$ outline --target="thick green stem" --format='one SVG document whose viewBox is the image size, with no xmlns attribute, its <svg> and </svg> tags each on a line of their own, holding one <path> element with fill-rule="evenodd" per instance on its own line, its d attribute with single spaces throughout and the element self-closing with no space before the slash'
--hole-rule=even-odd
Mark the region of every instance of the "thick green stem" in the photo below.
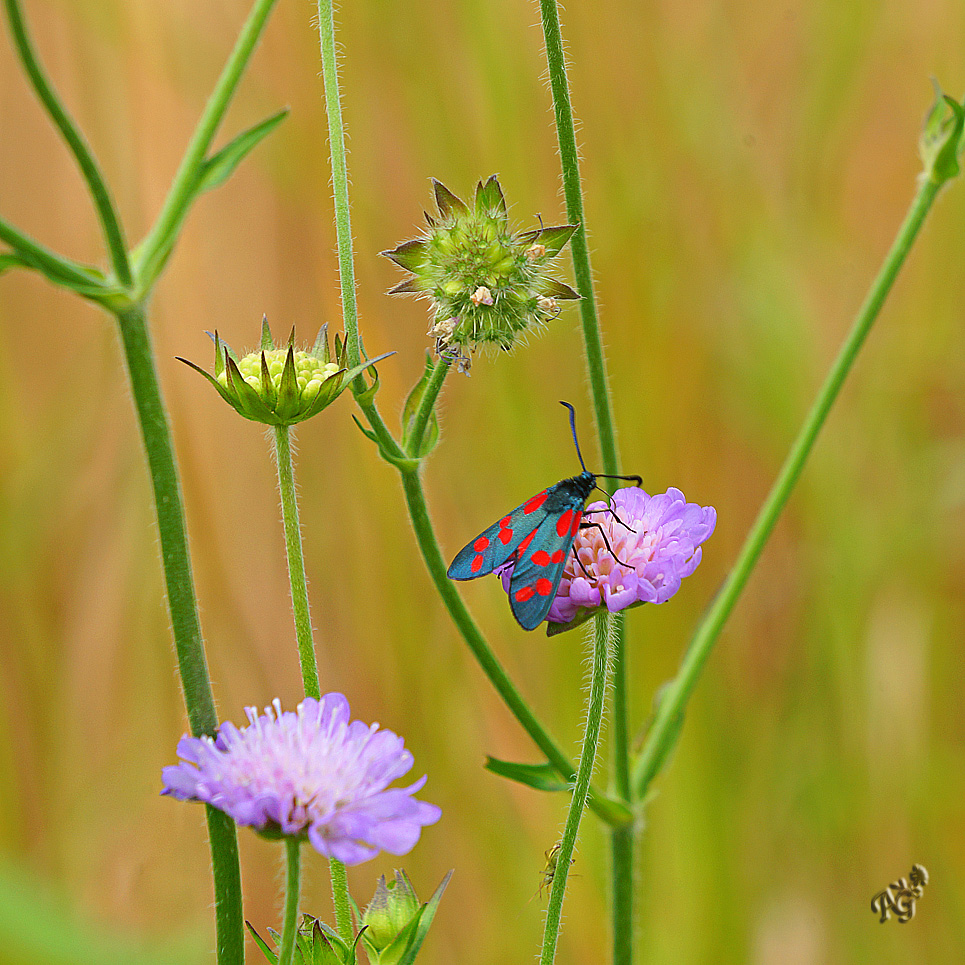
<svg viewBox="0 0 965 965">
<path fill-rule="evenodd" d="M 134 254 L 135 272 L 139 284 L 146 293 L 160 273 L 172 250 L 180 228 L 196 195 L 198 181 L 208 151 L 243 74 L 246 69 L 276 0 L 256 0 L 196 127 L 157 220 Z"/>
<path fill-rule="evenodd" d="M 355 277 L 352 244 L 345 138 L 341 108 L 332 0 L 318 0 L 318 24 L 325 104 L 328 122 L 337 243 L 343 318 L 349 368 L 360 365 L 360 355 Z M 356 393 L 364 389 L 364 381 L 361 374 L 355 380 L 354 389 Z"/>
<path fill-rule="evenodd" d="M 446 566 L 434 534 L 417 469 L 401 472 L 405 496 L 415 535 L 431 578 L 451 617 L 482 669 L 506 705 L 564 780 L 573 781 L 575 774 L 572 763 L 548 734 L 506 673 L 479 630 L 446 572 Z M 629 809 L 624 805 L 591 788 L 590 805 L 601 818 L 613 825 L 624 825 L 632 819 Z"/>
<path fill-rule="evenodd" d="M 354 938 L 354 932 L 352 920 L 351 901 L 349 895 L 346 866 L 339 860 L 332 858 L 330 862 L 330 873 L 337 932 L 342 939 L 350 948 L 353 944 Z"/>
<path fill-rule="evenodd" d="M 815 441 L 868 333 L 880 310 L 941 186 L 932 180 L 924 180 L 916 197 L 835 361 L 832 366 L 771 490 L 747 536 L 729 575 L 692 639 L 677 675 L 664 694 L 643 748 L 633 768 L 632 781 L 636 798 L 642 798 L 665 760 L 679 731 L 679 719 L 721 630 L 740 596 L 814 445 Z"/>
<path fill-rule="evenodd" d="M 579 226 L 569 242 L 577 290 L 581 296 L 580 307 L 585 349 L 604 472 L 610 474 L 621 473 L 610 398 L 605 357 L 598 318 L 586 232 L 577 142 L 558 9 L 557 0 L 539 0 L 561 164 L 561 170 L 568 221 Z M 613 828 L 611 843 L 613 885 L 614 963 L 630 965 L 633 910 L 633 828 Z M 614 630 L 614 728 L 613 735 L 614 785 L 618 793 L 628 798 L 629 733 L 626 721 L 627 689 L 625 622 L 620 618 Z"/>
<path fill-rule="evenodd" d="M 122 286 L 132 285 L 132 276 L 121 224 L 105 181 L 86 141 L 56 94 L 39 61 L 27 31 L 19 0 L 4 0 L 14 42 L 19 57 L 36 93 L 73 154 L 89 189 L 99 217 L 115 274 Z"/>
<path fill-rule="evenodd" d="M 630 965 L 632 958 L 635 825 L 629 825 L 621 828 L 614 828 L 611 834 L 611 860 L 613 965 Z M 610 794 L 628 803 L 631 799 L 629 749 L 630 739 L 627 700 L 627 666 L 624 613 L 617 613 L 612 616 L 613 664 L 613 703 L 611 737 L 613 767 Z"/>
<path fill-rule="evenodd" d="M 297 645 L 305 695 L 317 699 L 321 694 L 316 661 L 308 595 L 290 440 L 290 428 L 286 426 L 274 426 L 275 449 L 287 556 Z"/>
<path fill-rule="evenodd" d="M 428 383 L 412 420 L 407 442 L 409 452 L 414 457 L 418 455 L 424 434 L 440 391 L 450 368 L 449 364 L 440 357 L 436 362 Z"/>
<path fill-rule="evenodd" d="M 583 812 L 586 806 L 591 777 L 594 768 L 604 708 L 608 662 L 609 628 L 610 616 L 603 610 L 595 619 L 592 669 L 587 709 L 585 735 L 568 815 L 556 857 L 556 863 L 546 915 L 540 965 L 550 965 L 554 962 L 568 874 Z"/>
<path fill-rule="evenodd" d="M 298 908 L 300 892 L 300 880 L 301 872 L 300 851 L 301 841 L 296 837 L 285 837 L 286 863 L 286 895 L 283 919 L 282 939 L 277 965 L 293 965 L 298 925 Z"/>
<path fill-rule="evenodd" d="M 154 494 L 166 586 L 180 674 L 192 735 L 213 734 L 218 724 L 208 673 L 195 597 L 180 486 L 166 411 L 162 400 L 144 312 L 140 306 L 131 306 L 117 314 L 137 415 L 140 423 Z M 208 808 L 207 813 L 214 876 L 219 965 L 239 965 L 245 960 L 240 871 L 234 823 L 221 812 Z"/>
<path fill-rule="evenodd" d="M 556 123 L 568 222 L 578 226 L 569 243 L 577 288 L 581 297 L 580 306 L 589 376 L 605 474 L 620 473 L 606 371 L 606 367 L 594 293 L 590 260 L 585 228 L 583 203 L 574 120 L 570 97 L 558 10 L 556 0 L 540 0 L 545 46 Z"/>
</svg>

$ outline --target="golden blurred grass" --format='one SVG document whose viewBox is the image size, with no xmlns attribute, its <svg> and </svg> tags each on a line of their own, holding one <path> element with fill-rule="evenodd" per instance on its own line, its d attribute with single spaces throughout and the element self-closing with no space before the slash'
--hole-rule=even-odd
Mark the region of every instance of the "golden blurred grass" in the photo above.
<svg viewBox="0 0 965 965">
<path fill-rule="evenodd" d="M 691 705 L 682 741 L 648 811 L 639 884 L 642 963 L 952 962 L 965 956 L 965 666 L 965 405 L 963 187 L 940 199 Z M 914 189 L 916 137 L 934 73 L 953 94 L 965 86 L 965 12 L 954 0 L 912 3 L 607 1 L 568 5 L 564 18 L 583 153 L 588 222 L 626 471 L 641 471 L 651 492 L 675 485 L 720 514 L 702 566 L 669 606 L 638 610 L 630 620 L 633 720 L 645 719 L 655 687 L 673 673 L 690 631 L 730 564 L 810 399 L 891 239 Z M 44 878 L 90 920 L 151 940 L 213 930 L 202 810 L 158 798 L 159 776 L 185 726 L 164 605 L 147 479 L 116 343 L 106 316 L 31 276 L 9 274 L 0 281 L 0 833 L 4 857 Z M 254 344 L 263 311 L 281 333 L 294 323 L 305 338 L 339 311 L 328 169 L 312 3 L 281 3 L 230 115 L 225 135 L 287 102 L 293 114 L 227 185 L 197 205 L 151 308 L 157 353 L 181 464 L 211 671 L 222 716 L 300 693 L 273 474 L 266 440 L 172 357 L 211 358 L 204 330 L 217 327 L 236 348 Z M 482 770 L 483 757 L 537 758 L 462 646 L 422 572 L 394 475 L 352 425 L 347 399 L 298 431 L 302 515 L 323 686 L 348 693 L 355 714 L 402 732 L 445 815 L 402 863 L 425 895 L 450 866 L 457 870 L 420 962 L 513 965 L 534 954 L 541 927 L 540 868 L 563 823 L 564 801 L 507 785 Z M 392 420 L 423 362 L 425 307 L 382 294 L 400 276 L 377 252 L 411 236 L 437 176 L 459 193 L 496 170 L 522 226 L 563 216 L 536 5 L 505 1 L 345 3 L 339 16 L 362 328 L 370 351 L 399 351 L 383 368 L 382 411 Z M 33 0 L 25 5 L 45 61 L 103 163 L 134 241 L 147 230 L 246 9 L 240 0 Z M 545 336 L 446 385 L 442 443 L 424 474 L 445 553 L 530 492 L 573 471 L 575 461 L 556 399 L 577 402 L 589 464 L 594 450 L 576 312 L 568 308 Z M 9 45 L 0 48 L 0 212 L 56 249 L 85 260 L 101 260 L 97 226 L 70 161 L 20 77 Z M 582 640 L 520 633 L 494 583 L 484 580 L 464 592 L 500 656 L 564 745 L 576 749 L 581 710 Z M 559 960 L 606 961 L 605 838 L 586 820 Z M 247 916 L 261 930 L 278 917 L 278 850 L 242 831 Z M 933 877 L 911 925 L 877 924 L 868 900 L 917 860 Z M 327 915 L 324 863 L 310 859 L 305 907 Z M 359 900 L 396 861 L 383 857 L 350 873 Z"/>
</svg>

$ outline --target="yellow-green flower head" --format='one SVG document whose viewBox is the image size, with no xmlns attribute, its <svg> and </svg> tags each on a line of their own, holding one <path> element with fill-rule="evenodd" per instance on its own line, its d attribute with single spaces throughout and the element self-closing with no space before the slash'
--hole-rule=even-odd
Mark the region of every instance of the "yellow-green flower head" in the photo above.
<svg viewBox="0 0 965 965">
<path fill-rule="evenodd" d="M 517 233 L 510 231 L 505 200 L 496 175 L 477 185 L 474 204 L 471 208 L 438 181 L 433 181 L 438 217 L 426 216 L 428 227 L 423 236 L 381 253 L 413 275 L 390 290 L 390 294 L 417 293 L 431 299 L 435 319 L 429 333 L 436 338 L 436 352 L 458 358 L 463 350 L 488 344 L 508 350 L 530 326 L 542 324 L 559 314 L 558 300 L 579 298 L 573 289 L 549 275 L 550 265 L 577 228 L 573 225 L 543 228 Z"/>
<path fill-rule="evenodd" d="M 334 355 L 330 352 L 326 325 L 322 327 L 311 351 L 296 350 L 294 346 L 295 332 L 293 328 L 286 347 L 275 347 L 266 317 L 262 326 L 261 350 L 238 358 L 216 331 L 212 337 L 215 344 L 215 376 L 186 359 L 178 358 L 203 375 L 235 410 L 248 419 L 270 425 L 292 425 L 311 417 L 333 402 L 355 376 L 368 367 L 393 353 L 380 356 L 349 371 L 345 367 L 346 343 L 336 334 Z"/>
</svg>

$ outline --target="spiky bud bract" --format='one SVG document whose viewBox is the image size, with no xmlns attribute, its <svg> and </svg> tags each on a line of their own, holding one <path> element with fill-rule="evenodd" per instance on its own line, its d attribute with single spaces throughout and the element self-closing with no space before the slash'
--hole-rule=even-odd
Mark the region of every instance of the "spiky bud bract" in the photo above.
<svg viewBox="0 0 965 965">
<path fill-rule="evenodd" d="M 267 320 L 263 318 L 260 350 L 239 358 L 216 332 L 211 337 L 215 346 L 215 371 L 213 375 L 188 359 L 177 358 L 203 375 L 215 388 L 224 400 L 245 418 L 270 425 L 292 425 L 306 420 L 331 404 L 357 375 L 370 366 L 394 353 L 386 353 L 351 369 L 346 369 L 346 343 L 336 334 L 333 355 L 328 342 L 327 324 L 322 326 L 312 348 L 307 351 L 295 349 L 295 331 L 294 326 L 285 347 L 275 345 Z"/>
<path fill-rule="evenodd" d="M 438 181 L 433 180 L 437 217 L 426 215 L 427 227 L 423 235 L 382 253 L 412 275 L 390 290 L 390 294 L 416 293 L 430 299 L 434 318 L 429 334 L 436 339 L 436 353 L 455 360 L 482 344 L 509 350 L 527 329 L 544 324 L 559 313 L 558 301 L 580 297 L 572 288 L 549 275 L 551 263 L 576 230 L 576 225 L 546 227 L 515 233 L 510 229 L 506 203 L 496 175 L 477 185 L 473 206 L 469 206 Z"/>
</svg>

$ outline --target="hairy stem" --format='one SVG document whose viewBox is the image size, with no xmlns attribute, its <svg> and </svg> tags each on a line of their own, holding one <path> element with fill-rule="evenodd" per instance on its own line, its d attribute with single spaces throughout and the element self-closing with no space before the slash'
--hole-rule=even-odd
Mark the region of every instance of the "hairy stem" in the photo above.
<svg viewBox="0 0 965 965">
<path fill-rule="evenodd" d="M 642 798 L 665 760 L 679 731 L 677 724 L 717 638 L 739 597 L 799 477 L 816 439 L 908 253 L 942 185 L 926 179 L 921 185 L 892 246 L 796 438 L 773 486 L 748 534 L 729 575 L 692 639 L 677 675 L 665 692 L 642 750 L 633 767 L 632 783 L 637 798 Z"/>
<path fill-rule="evenodd" d="M 132 285 L 132 276 L 121 224 L 109 191 L 88 144 L 54 90 L 37 56 L 27 31 L 19 0 L 4 0 L 15 48 L 36 93 L 73 154 L 88 187 L 99 217 L 113 268 L 119 282 L 126 287 Z"/>
<path fill-rule="evenodd" d="M 331 159 L 336 231 L 343 317 L 349 368 L 360 365 L 360 353 L 354 263 L 352 245 L 345 139 L 341 108 L 332 0 L 318 0 L 318 24 L 325 102 L 328 124 Z M 365 386 L 361 374 L 355 379 L 353 392 L 361 392 Z"/>
<path fill-rule="evenodd" d="M 348 946 L 352 948 L 354 937 L 354 931 L 352 922 L 351 901 L 349 895 L 346 866 L 339 860 L 332 858 L 330 862 L 330 873 L 336 922 L 336 930 L 341 938 Z"/>
<path fill-rule="evenodd" d="M 214 734 L 218 723 L 208 672 L 195 596 L 181 491 L 167 416 L 162 399 L 143 307 L 135 305 L 118 312 L 117 318 L 153 488 L 167 594 L 184 696 L 192 735 Z M 219 965 L 239 965 L 245 959 L 240 871 L 235 826 L 225 814 L 208 807 L 207 812 L 215 890 L 218 955 Z"/>
<path fill-rule="evenodd" d="M 610 619 L 608 611 L 603 611 L 595 617 L 592 671 L 583 745 L 569 811 L 557 853 L 545 923 L 540 965 L 550 965 L 554 962 L 568 874 L 583 812 L 587 803 L 587 797 L 595 761 L 604 707 L 608 662 L 609 627 Z"/>
<path fill-rule="evenodd" d="M 578 225 L 570 244 L 577 290 L 581 296 L 580 307 L 585 350 L 604 472 L 610 474 L 621 473 L 602 340 L 595 298 L 586 232 L 579 159 L 557 0 L 539 0 L 558 142 L 568 222 Z M 633 913 L 633 828 L 616 828 L 612 830 L 611 849 L 614 892 L 613 905 L 614 963 L 630 965 L 632 958 L 631 942 Z M 628 770 L 629 734 L 626 722 L 627 688 L 625 622 L 620 618 L 614 630 L 614 730 L 612 735 L 615 789 L 629 800 Z"/>
<path fill-rule="evenodd" d="M 283 521 L 297 646 L 305 695 L 317 699 L 321 696 L 316 660 L 308 595 L 290 439 L 290 428 L 286 426 L 274 426 L 275 450 L 283 517 Z"/>
<path fill-rule="evenodd" d="M 293 965 L 297 933 L 301 866 L 300 841 L 296 836 L 285 837 L 286 863 L 286 894 L 283 921 L 282 939 L 277 965 Z"/>
</svg>

